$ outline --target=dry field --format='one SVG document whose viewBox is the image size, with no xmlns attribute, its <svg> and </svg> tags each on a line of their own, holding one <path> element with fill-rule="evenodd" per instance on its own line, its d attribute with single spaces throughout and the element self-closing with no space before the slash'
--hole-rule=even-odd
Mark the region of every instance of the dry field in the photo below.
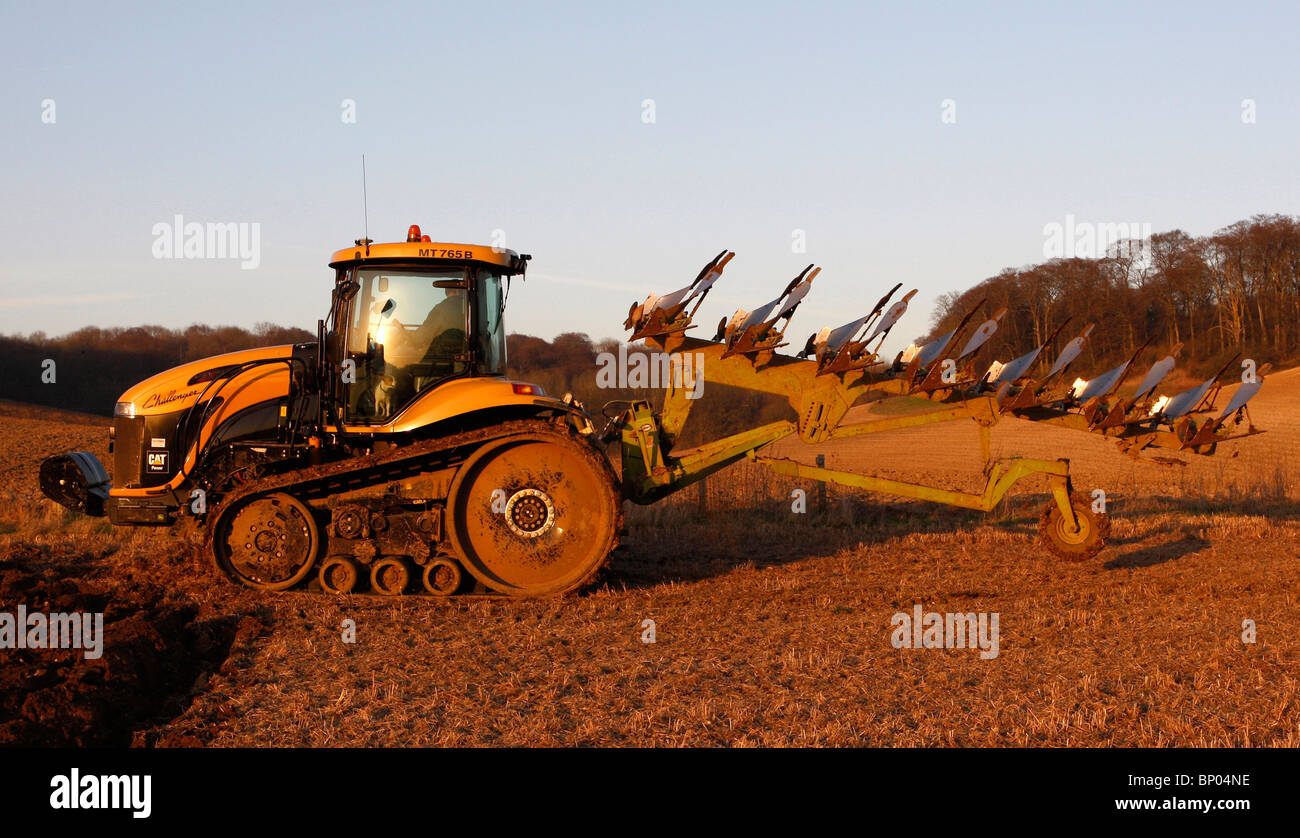
<svg viewBox="0 0 1300 838">
<path fill-rule="evenodd" d="M 0 610 L 106 610 L 104 658 L 87 662 L 77 653 L 0 650 L 0 744 L 273 745 L 546 745 L 1195 746 L 1300 745 L 1300 626 L 1296 586 L 1300 550 L 1300 371 L 1275 374 L 1252 405 L 1255 423 L 1270 432 L 1181 467 L 1133 463 L 1103 439 L 1006 420 L 994 429 L 994 453 L 1072 459 L 1077 489 L 1105 488 L 1115 520 L 1110 547 L 1092 562 L 1063 565 L 1040 550 L 1035 530 L 1043 487 L 1030 483 L 990 516 L 830 489 L 825 512 L 791 513 L 790 490 L 813 485 L 781 479 L 743 463 L 712 478 L 703 516 L 694 489 L 655 507 L 629 510 L 629 537 L 598 586 L 564 600 L 539 602 L 392 600 L 303 594 L 259 595 L 219 582 L 162 530 L 114 530 L 102 521 L 68 515 L 38 495 L 35 467 L 46 454 L 83 447 L 105 457 L 106 419 L 0 403 Z M 969 489 L 980 483 L 974 426 L 952 423 L 826 446 L 827 465 Z M 998 612 L 1001 654 L 987 661 L 972 649 L 894 649 L 890 616 L 918 605 L 937 612 Z M 656 621 L 656 643 L 640 642 L 645 618 Z M 1242 643 L 1244 619 L 1257 623 L 1257 643 Z M 343 620 L 356 621 L 356 643 L 342 643 Z M 810 455 L 790 444 L 783 455 Z"/>
</svg>

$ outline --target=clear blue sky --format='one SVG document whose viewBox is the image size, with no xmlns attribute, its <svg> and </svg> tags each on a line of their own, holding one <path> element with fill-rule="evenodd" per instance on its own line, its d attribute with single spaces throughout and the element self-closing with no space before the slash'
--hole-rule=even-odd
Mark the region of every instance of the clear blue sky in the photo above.
<svg viewBox="0 0 1300 838">
<path fill-rule="evenodd" d="M 0 10 L 6 45 L 0 56 L 0 140 L 5 180 L 0 212 L 0 333 L 65 332 L 84 326 L 282 323 L 312 328 L 329 304 L 328 255 L 362 235 L 360 156 L 368 157 L 370 237 L 394 241 L 414 222 L 437 240 L 489 243 L 493 229 L 505 230 L 507 247 L 534 254 L 528 282 L 511 293 L 509 328 L 550 338 L 563 330 L 616 337 L 630 302 L 683 285 L 720 248 L 739 253 L 699 318 L 704 333 L 724 314 L 768 300 L 809 261 L 824 267 L 790 334 L 849 321 L 896 281 L 922 289 L 900 330 L 907 339 L 925 332 L 935 296 L 1042 258 L 1044 225 L 1067 217 L 1204 233 L 1259 212 L 1300 213 L 1297 4 L 1013 4 L 527 3 L 293 4 L 179 3 L 133 6 L 5 2 Z M 188 221 L 259 223 L 262 261 L 255 271 L 235 261 L 156 260 L 152 228 L 179 213 Z M 807 254 L 791 253 L 794 229 L 806 230 Z M 940 121 L 944 99 L 956 100 L 956 124 Z M 356 124 L 340 119 L 343 99 L 356 100 Z M 1241 101 L 1256 101 L 1256 124 L 1243 124 Z M 55 101 L 55 123 L 41 121 L 46 98 Z M 654 99 L 655 122 L 642 122 L 644 99 Z"/>
</svg>

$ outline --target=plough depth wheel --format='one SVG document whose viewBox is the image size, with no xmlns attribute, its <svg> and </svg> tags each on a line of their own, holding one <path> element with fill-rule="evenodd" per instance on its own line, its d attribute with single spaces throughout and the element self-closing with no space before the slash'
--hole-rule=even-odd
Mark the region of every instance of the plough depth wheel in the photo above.
<svg viewBox="0 0 1300 838">
<path fill-rule="evenodd" d="M 449 493 L 449 536 L 466 569 L 488 588 L 513 596 L 541 596 L 571 591 L 589 580 L 603 565 L 618 540 L 621 497 L 608 462 L 590 445 L 563 432 L 542 431 L 505 437 L 480 449 L 459 470 Z"/>
<path fill-rule="evenodd" d="M 1051 500 L 1042 512 L 1039 525 L 1039 530 L 1046 547 L 1055 555 L 1067 561 L 1075 562 L 1087 560 L 1097 555 L 1104 547 L 1110 532 L 1110 519 L 1108 514 L 1093 512 L 1091 500 L 1082 494 L 1075 493 L 1070 496 L 1072 508 L 1078 524 L 1077 531 L 1071 532 L 1067 521 L 1055 499 Z"/>
</svg>

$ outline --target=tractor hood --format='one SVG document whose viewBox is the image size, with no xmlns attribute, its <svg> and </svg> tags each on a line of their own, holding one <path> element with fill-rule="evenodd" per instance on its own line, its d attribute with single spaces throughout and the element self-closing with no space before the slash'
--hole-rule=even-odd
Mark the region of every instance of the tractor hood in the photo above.
<svg viewBox="0 0 1300 838">
<path fill-rule="evenodd" d="M 172 413 L 193 406 L 211 384 L 210 394 L 222 385 L 218 381 L 239 366 L 253 362 L 292 357 L 297 352 L 311 349 L 314 344 L 265 347 L 223 354 L 180 365 L 145 379 L 122 394 L 114 409 L 114 416 L 132 417 Z M 259 370 L 260 375 L 284 376 L 289 371 L 286 365 L 270 364 Z"/>
</svg>

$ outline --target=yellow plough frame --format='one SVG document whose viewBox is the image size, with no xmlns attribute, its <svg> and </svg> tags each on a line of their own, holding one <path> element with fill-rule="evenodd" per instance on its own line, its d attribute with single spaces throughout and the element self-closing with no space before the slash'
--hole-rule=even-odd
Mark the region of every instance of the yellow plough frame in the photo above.
<svg viewBox="0 0 1300 838">
<path fill-rule="evenodd" d="M 1042 383 L 1020 374 L 999 385 L 992 371 L 979 381 L 970 378 L 974 354 L 953 352 L 966 321 L 953 333 L 904 362 L 884 363 L 861 342 L 842 341 L 844 355 L 818 348 L 817 359 L 804 360 L 775 353 L 785 328 L 776 329 L 776 319 L 748 331 L 744 346 L 729 338 L 717 342 L 685 337 L 691 318 L 680 301 L 667 318 L 653 312 L 654 296 L 642 308 L 634 305 L 627 324 L 648 348 L 672 359 L 673 370 L 661 413 L 656 415 L 648 401 L 633 402 L 613 420 L 607 438 L 620 437 L 624 496 L 639 504 L 653 503 L 745 457 L 780 474 L 976 510 L 991 511 L 1021 478 L 1043 474 L 1053 498 L 1044 511 L 1039 525 L 1049 550 L 1072 561 L 1087 558 L 1102 550 L 1110 519 L 1087 499 L 1072 492 L 1068 459 L 991 458 L 990 430 L 1002 414 L 1114 437 L 1122 450 L 1134 457 L 1150 446 L 1211 455 L 1219 442 L 1262 432 L 1252 426 L 1236 434 L 1224 422 L 1233 415 L 1240 424 L 1250 392 L 1235 399 L 1221 415 L 1197 423 L 1189 414 L 1210 411 L 1219 389 L 1218 376 L 1188 393 L 1171 419 L 1149 410 L 1153 392 L 1125 400 L 1116 395 L 1129 365 L 1101 381 L 1083 405 L 1073 399 L 1075 391 L 1048 392 L 1076 354 L 1064 353 Z M 967 493 L 826 468 L 759 454 L 761 448 L 793 435 L 810 444 L 964 419 L 977 425 L 986 481 L 983 493 Z M 706 381 L 779 396 L 788 402 L 797 419 L 770 423 L 684 450 L 675 447 L 699 394 L 693 376 L 702 376 Z M 934 409 L 842 425 L 847 411 L 858 401 L 904 396 L 929 399 Z M 722 271 L 717 259 L 701 272 L 705 291 Z M 788 320 L 794 306 L 774 308 L 780 298 L 768 307 Z M 960 381 L 951 373 L 961 364 L 967 372 Z M 1091 326 L 1074 342 L 1080 347 Z M 990 334 L 996 322 L 980 327 Z M 987 335 L 967 345 L 980 346 Z M 819 336 L 809 338 L 809 353 Z M 697 309 L 702 295 L 693 296 Z"/>
<path fill-rule="evenodd" d="M 707 381 L 785 396 L 802 422 L 778 421 L 678 452 L 672 449 L 695 403 L 679 376 L 674 379 L 678 386 L 668 388 L 662 415 L 656 418 L 648 402 L 634 402 L 621 421 L 623 481 L 626 497 L 640 504 L 652 503 L 746 457 L 780 474 L 983 511 L 991 511 L 1021 478 L 1045 474 L 1068 532 L 1080 529 L 1070 498 L 1069 461 L 1016 458 L 995 461 L 990 458 L 989 433 L 998 416 L 993 397 L 980 397 L 951 404 L 938 403 L 933 411 L 844 425 L 838 424 L 858 394 L 865 392 L 861 380 L 847 387 L 835 377 L 815 378 L 815 363 L 778 356 L 758 371 L 741 357 L 721 358 L 724 346 L 687 338 L 681 351 L 696 355 L 696 368 L 707 372 Z M 814 443 L 968 418 L 976 423 L 985 464 L 986 488 L 980 495 L 806 465 L 792 460 L 757 455 L 758 449 L 797 433 L 805 442 Z M 901 381 L 886 379 L 869 388 L 898 395 Z"/>
</svg>

